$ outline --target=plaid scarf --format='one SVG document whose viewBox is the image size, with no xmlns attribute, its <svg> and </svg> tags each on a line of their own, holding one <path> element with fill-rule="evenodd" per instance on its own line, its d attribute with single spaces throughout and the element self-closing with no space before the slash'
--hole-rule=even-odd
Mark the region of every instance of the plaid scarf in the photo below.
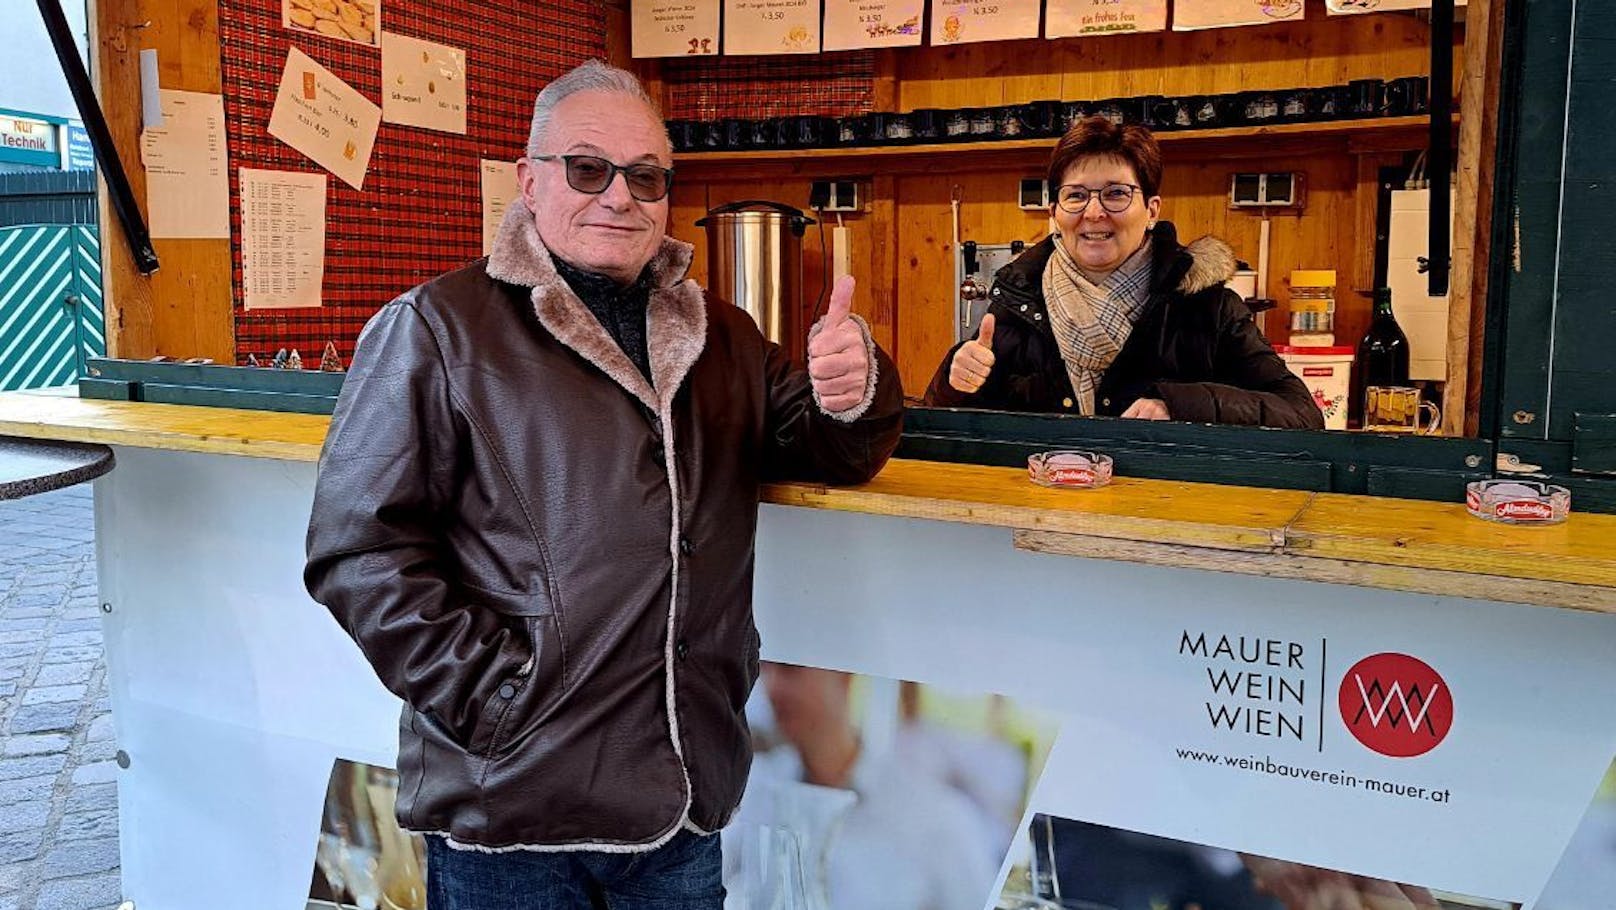
<svg viewBox="0 0 1616 910">
<path fill-rule="evenodd" d="M 1052 328 L 1082 415 L 1095 414 L 1095 391 L 1103 374 L 1122 349 L 1150 297 L 1151 257 L 1148 242 L 1097 285 L 1088 279 L 1057 238 L 1041 281 Z"/>
</svg>

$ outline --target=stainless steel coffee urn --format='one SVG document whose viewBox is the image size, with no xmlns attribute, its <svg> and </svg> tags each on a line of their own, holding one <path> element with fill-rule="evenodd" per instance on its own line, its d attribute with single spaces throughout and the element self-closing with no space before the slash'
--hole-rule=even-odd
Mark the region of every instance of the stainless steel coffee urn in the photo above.
<svg viewBox="0 0 1616 910">
<path fill-rule="evenodd" d="M 708 287 L 713 294 L 747 311 L 768 339 L 788 346 L 801 337 L 799 322 L 802 312 L 802 238 L 806 226 L 815 222 L 802 211 L 786 204 L 757 200 L 727 203 L 713 208 L 695 224 L 706 228 L 709 260 Z"/>
</svg>

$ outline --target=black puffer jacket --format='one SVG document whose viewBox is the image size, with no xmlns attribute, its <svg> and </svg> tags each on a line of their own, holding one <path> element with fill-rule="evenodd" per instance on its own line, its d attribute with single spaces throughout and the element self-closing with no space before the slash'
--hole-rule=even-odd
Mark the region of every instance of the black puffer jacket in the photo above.
<svg viewBox="0 0 1616 910">
<path fill-rule="evenodd" d="M 1160 398 L 1174 420 L 1322 430 L 1324 417 L 1304 384 L 1292 374 L 1260 333 L 1240 296 L 1223 285 L 1235 271 L 1235 258 L 1229 246 L 1210 236 L 1180 247 L 1173 225 L 1160 221 L 1151 235 L 1153 261 L 1152 296 L 1117 358 L 1105 372 L 1096 393 L 1096 414 L 1118 417 L 1138 398 Z M 1075 396 L 1051 328 L 1042 289 L 1042 277 L 1055 242 L 1052 237 L 1032 247 L 997 273 L 989 312 L 996 316 L 993 346 L 996 364 L 981 390 L 965 394 L 949 386 L 948 376 L 957 345 L 943 360 L 925 395 L 926 404 L 935 406 L 1078 414 Z"/>
</svg>

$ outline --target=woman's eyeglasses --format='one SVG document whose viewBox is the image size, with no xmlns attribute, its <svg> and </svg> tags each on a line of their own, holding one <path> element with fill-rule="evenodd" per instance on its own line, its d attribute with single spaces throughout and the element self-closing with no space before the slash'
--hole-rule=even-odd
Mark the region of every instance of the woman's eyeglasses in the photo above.
<svg viewBox="0 0 1616 910">
<path fill-rule="evenodd" d="M 1092 188 L 1080 185 L 1063 185 L 1058 189 L 1057 202 L 1061 209 L 1072 214 L 1081 214 L 1086 211 L 1091 198 L 1098 197 L 1101 206 L 1105 211 L 1115 214 L 1124 212 L 1130 207 L 1135 195 L 1142 188 L 1132 184 L 1113 183 L 1100 188 Z"/>
<path fill-rule="evenodd" d="M 599 194 L 605 191 L 618 173 L 622 173 L 630 194 L 634 199 L 644 202 L 658 202 L 667 196 L 673 183 L 674 169 L 643 163 L 620 166 L 604 158 L 588 155 L 530 155 L 530 161 L 563 161 L 568 185 L 575 191 L 588 194 Z"/>
</svg>

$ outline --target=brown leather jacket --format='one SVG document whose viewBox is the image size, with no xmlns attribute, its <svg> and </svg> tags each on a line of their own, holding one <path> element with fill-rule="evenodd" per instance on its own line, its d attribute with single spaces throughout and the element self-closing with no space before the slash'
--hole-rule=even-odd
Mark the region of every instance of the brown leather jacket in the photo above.
<svg viewBox="0 0 1616 910">
<path fill-rule="evenodd" d="M 772 478 L 861 483 L 879 471 L 900 438 L 902 396 L 894 365 L 871 343 L 873 373 L 862 406 L 833 419 L 818 409 L 808 380 L 741 310 L 706 297 L 685 275 L 692 248 L 670 238 L 653 261 L 648 323 L 653 388 L 555 272 L 524 204 L 516 203 L 490 257 L 413 289 L 382 309 L 364 330 L 325 443 L 307 542 L 306 586 L 354 638 L 384 684 L 402 701 L 397 818 L 409 830 L 443 833 L 471 849 L 641 851 L 659 846 L 684 827 L 706 832 L 722 828 L 741 799 L 752 754 L 742 708 L 757 677 L 759 643 L 750 608 L 759 484 Z"/>
</svg>

